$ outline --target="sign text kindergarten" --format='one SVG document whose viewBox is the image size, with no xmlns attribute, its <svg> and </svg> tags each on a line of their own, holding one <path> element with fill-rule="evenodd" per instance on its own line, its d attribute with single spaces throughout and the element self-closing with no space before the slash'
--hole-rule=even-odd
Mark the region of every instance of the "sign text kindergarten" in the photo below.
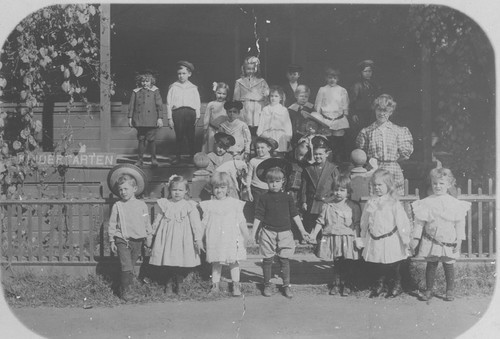
<svg viewBox="0 0 500 339">
<path fill-rule="evenodd" d="M 51 152 L 41 152 L 33 155 L 37 164 L 42 165 L 57 166 L 61 165 L 71 167 L 99 168 L 102 167 L 112 167 L 116 165 L 117 157 L 117 153 L 100 153 L 96 152 L 92 153 L 84 153 L 61 155 L 63 154 L 55 154 Z"/>
</svg>

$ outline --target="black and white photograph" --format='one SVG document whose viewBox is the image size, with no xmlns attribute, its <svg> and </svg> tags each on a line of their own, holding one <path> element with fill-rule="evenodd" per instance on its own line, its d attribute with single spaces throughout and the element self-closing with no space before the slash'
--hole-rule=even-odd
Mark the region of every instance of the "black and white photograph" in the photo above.
<svg viewBox="0 0 500 339">
<path fill-rule="evenodd" d="M 197 1 L 111 1 L 103 3 L 5 0 L 0 16 L 0 317 L 1 337 L 11 338 L 493 338 L 500 329 L 496 254 L 499 238 L 496 231 L 497 133 L 497 70 L 500 24 L 495 1 L 333 1 Z"/>
</svg>

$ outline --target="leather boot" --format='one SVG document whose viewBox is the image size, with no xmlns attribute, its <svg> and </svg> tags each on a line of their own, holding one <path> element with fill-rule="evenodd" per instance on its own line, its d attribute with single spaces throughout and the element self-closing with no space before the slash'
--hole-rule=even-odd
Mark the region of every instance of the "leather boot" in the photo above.
<svg viewBox="0 0 500 339">
<path fill-rule="evenodd" d="M 447 301 L 451 301 L 455 300 L 453 290 L 454 292 L 454 287 L 455 283 L 454 278 L 454 264 L 449 264 L 443 263 L 444 270 L 446 282 L 446 294 L 444 300 Z"/>
<path fill-rule="evenodd" d="M 272 272 L 272 268 L 273 258 L 264 258 L 263 261 L 263 272 L 264 284 L 263 295 L 269 298 L 272 294 L 271 289 L 271 285 L 270 281 Z"/>
<path fill-rule="evenodd" d="M 438 266 L 438 262 L 427 262 L 426 269 L 426 289 L 423 295 L 419 298 L 423 301 L 428 301 L 433 298 L 433 293 L 435 277 L 436 271 Z"/>
<path fill-rule="evenodd" d="M 241 296 L 241 286 L 240 282 L 233 282 L 233 288 L 232 295 L 236 297 Z"/>
<path fill-rule="evenodd" d="M 123 272 L 121 272 L 120 281 L 120 298 L 126 302 L 131 300 L 130 290 L 131 280 L 131 272 L 127 271 Z"/>
</svg>

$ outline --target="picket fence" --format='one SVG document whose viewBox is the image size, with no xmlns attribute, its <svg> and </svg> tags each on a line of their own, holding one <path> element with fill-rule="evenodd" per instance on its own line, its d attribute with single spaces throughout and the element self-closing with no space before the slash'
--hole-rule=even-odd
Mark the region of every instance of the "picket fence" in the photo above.
<svg viewBox="0 0 500 339">
<path fill-rule="evenodd" d="M 73 196 L 63 196 L 61 189 L 55 197 L 38 196 L 20 200 L 5 200 L 0 202 L 0 217 L 2 222 L 0 263 L 12 265 L 92 265 L 109 259 L 113 256 L 109 248 L 109 240 L 107 234 L 107 224 L 110 208 L 117 199 L 112 197 L 92 196 L 82 193 L 82 185 L 78 185 Z M 488 181 L 488 191 L 486 195 L 480 188 L 476 193 L 472 193 L 472 180 L 468 181 L 467 193 L 458 192 L 458 199 L 471 202 L 472 208 L 467 215 L 466 222 L 467 239 L 463 244 L 461 260 L 495 260 L 495 209 L 496 201 L 494 193 L 493 179 Z M 405 194 L 401 200 L 407 202 L 416 201 L 420 195 L 417 189 L 413 194 L 408 194 L 408 182 L 405 182 Z M 145 201 L 149 207 L 151 216 L 155 216 L 155 203 L 157 198 L 146 197 Z M 367 200 L 364 196 L 360 201 Z"/>
</svg>

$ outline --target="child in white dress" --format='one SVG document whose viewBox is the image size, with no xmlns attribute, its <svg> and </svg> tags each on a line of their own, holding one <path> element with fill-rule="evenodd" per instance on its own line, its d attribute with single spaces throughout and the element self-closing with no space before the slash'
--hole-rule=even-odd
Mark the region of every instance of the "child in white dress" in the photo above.
<svg viewBox="0 0 500 339">
<path fill-rule="evenodd" d="M 455 179 L 451 171 L 446 168 L 436 168 L 430 171 L 431 182 L 433 194 L 422 200 L 415 201 L 412 205 L 415 216 L 413 238 L 410 244 L 412 249 L 416 249 L 419 243 L 418 256 L 425 258 L 427 262 L 426 271 L 426 290 L 420 299 L 428 302 L 433 296 L 433 290 L 436 271 L 439 261 L 443 263 L 446 282 L 446 294 L 443 300 L 450 301 L 454 300 L 454 264 L 459 257 L 462 241 L 466 238 L 465 231 L 465 217 L 471 206 L 470 202 L 461 201 L 449 195 L 449 189 L 455 185 Z"/>
<path fill-rule="evenodd" d="M 169 195 L 169 199 L 163 198 L 157 200 L 159 211 L 156 216 L 153 225 L 153 230 L 155 237 L 149 264 L 164 267 L 166 290 L 169 285 L 173 287 L 174 292 L 180 293 L 183 279 L 187 274 L 189 270 L 185 269 L 201 265 L 200 255 L 200 251 L 204 250 L 202 238 L 202 229 L 200 216 L 194 201 L 185 199 L 188 192 L 188 181 L 181 176 L 175 175 L 170 177 L 168 185 Z"/>
<path fill-rule="evenodd" d="M 243 102 L 243 109 L 242 113 L 243 119 L 249 127 L 252 134 L 254 137 L 259 121 L 262 109 L 264 107 L 266 98 L 269 93 L 269 87 L 265 79 L 261 78 L 260 67 L 260 60 L 254 56 L 250 56 L 245 59 L 241 68 L 242 73 L 240 78 L 236 80 L 234 88 L 233 100 Z"/>
<path fill-rule="evenodd" d="M 278 149 L 275 151 L 279 154 L 280 152 L 282 156 L 287 152 L 291 150 L 290 144 L 293 132 L 292 125 L 288 111 L 282 104 L 284 96 L 284 93 L 281 87 L 274 86 L 270 88 L 269 98 L 270 104 L 263 109 L 261 116 L 260 123 L 257 129 L 257 136 L 272 138 L 278 142 Z"/>
<path fill-rule="evenodd" d="M 246 241 L 248 238 L 248 233 L 247 224 L 243 212 L 244 202 L 229 196 L 232 184 L 231 176 L 225 172 L 215 172 L 212 176 L 210 182 L 214 199 L 200 202 L 200 206 L 203 212 L 203 216 L 202 223 L 205 228 L 206 254 L 206 261 L 212 264 L 212 288 L 211 293 L 217 293 L 219 290 L 219 285 L 223 264 L 228 264 L 230 269 L 233 286 L 233 296 L 241 296 L 239 261 L 246 259 Z"/>
<path fill-rule="evenodd" d="M 360 229 L 360 224 L 361 210 L 359 205 L 348 198 L 351 187 L 351 182 L 349 176 L 343 175 L 338 178 L 333 185 L 333 201 L 323 205 L 321 212 L 316 222 L 316 226 L 309 236 L 314 241 L 319 231 L 322 230 L 322 234 L 320 242 L 317 247 L 316 255 L 323 260 L 333 261 L 333 267 L 334 271 L 332 287 L 330 291 L 330 295 L 335 295 L 339 293 L 343 296 L 348 296 L 352 285 L 352 277 L 354 261 L 359 259 L 359 252 L 355 245 L 354 238 L 359 237 Z"/>
<path fill-rule="evenodd" d="M 214 137 L 215 133 L 219 130 L 219 125 L 228 119 L 224 106 L 229 89 L 229 86 L 225 82 L 214 83 L 214 89 L 216 100 L 209 102 L 206 108 L 204 119 L 204 125 L 205 132 L 204 141 L 202 149 L 202 152 L 207 153 L 207 154 L 214 151 Z"/>
<path fill-rule="evenodd" d="M 360 224 L 362 244 L 356 244 L 360 247 L 364 245 L 362 256 L 370 265 L 373 278 L 376 282 L 370 294 L 370 298 L 380 296 L 387 276 L 391 277 L 392 283 L 385 297 L 395 297 L 402 292 L 400 281 L 401 277 L 399 272 L 401 261 L 406 259 L 409 255 L 409 248 L 411 225 L 403 206 L 398 199 L 395 182 L 391 173 L 386 170 L 378 169 L 372 176 L 370 183 L 374 197 L 367 202 L 363 211 Z"/>
</svg>

